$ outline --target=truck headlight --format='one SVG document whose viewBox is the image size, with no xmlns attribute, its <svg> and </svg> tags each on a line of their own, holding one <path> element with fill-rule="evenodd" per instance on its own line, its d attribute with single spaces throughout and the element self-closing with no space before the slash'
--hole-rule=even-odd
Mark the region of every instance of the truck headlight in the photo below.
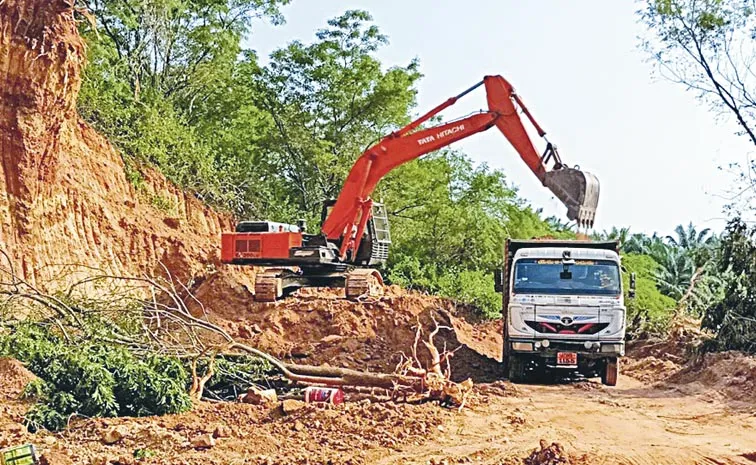
<svg viewBox="0 0 756 465">
<path fill-rule="evenodd" d="M 604 353 L 624 353 L 624 349 L 623 344 L 602 344 L 601 347 L 601 352 Z"/>
<path fill-rule="evenodd" d="M 512 345 L 512 349 L 516 351 L 533 351 L 533 344 L 529 342 L 513 342 Z"/>
</svg>

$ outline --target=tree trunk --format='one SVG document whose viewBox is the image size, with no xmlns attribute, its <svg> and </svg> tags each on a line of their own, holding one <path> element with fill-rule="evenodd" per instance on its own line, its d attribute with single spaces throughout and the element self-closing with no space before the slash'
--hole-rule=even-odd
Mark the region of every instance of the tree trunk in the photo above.
<svg viewBox="0 0 756 465">
<path fill-rule="evenodd" d="M 677 307 L 675 311 L 675 316 L 676 316 L 683 312 L 686 304 L 689 299 L 692 295 L 696 285 L 700 280 L 703 276 L 704 266 L 702 266 L 696 269 L 692 277 L 689 285 L 686 291 L 683 295 L 678 302 Z"/>
</svg>

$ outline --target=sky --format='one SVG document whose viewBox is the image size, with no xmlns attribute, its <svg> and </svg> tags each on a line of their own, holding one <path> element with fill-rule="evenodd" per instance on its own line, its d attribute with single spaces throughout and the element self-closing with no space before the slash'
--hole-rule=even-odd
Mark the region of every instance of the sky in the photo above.
<svg viewBox="0 0 756 465">
<path fill-rule="evenodd" d="M 287 23 L 280 27 L 258 22 L 244 45 L 257 51 L 263 63 L 271 52 L 294 40 L 314 42 L 316 31 L 347 9 L 367 9 L 390 43 L 377 53 L 385 66 L 405 65 L 417 57 L 423 77 L 417 85 L 419 102 L 414 114 L 419 115 L 489 75 L 502 75 L 511 83 L 559 151 L 564 163 L 596 174 L 602 187 L 594 230 L 629 226 L 632 232 L 670 234 L 677 225 L 692 221 L 697 227 L 721 230 L 726 222 L 722 207 L 734 177 L 718 169 L 730 162 L 746 162 L 752 146 L 744 139 L 735 135 L 736 127 L 731 121 L 718 121 L 705 105 L 679 85 L 653 76 L 654 66 L 637 46 L 645 31 L 634 13 L 639 4 L 634 1 L 581 0 L 577 1 L 451 0 L 294 0 L 282 10 Z M 452 145 L 468 154 L 475 161 L 503 171 L 508 179 L 533 206 L 566 221 L 566 208 L 533 176 L 501 133 L 494 128 Z M 487 107 L 482 87 L 441 114 L 449 120 Z M 540 152 L 546 144 L 536 136 L 535 145 Z"/>
</svg>

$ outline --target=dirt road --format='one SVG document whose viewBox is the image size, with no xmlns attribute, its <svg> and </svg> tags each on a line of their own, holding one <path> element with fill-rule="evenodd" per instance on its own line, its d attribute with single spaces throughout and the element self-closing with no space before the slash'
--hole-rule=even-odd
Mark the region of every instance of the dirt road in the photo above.
<svg viewBox="0 0 756 465">
<path fill-rule="evenodd" d="M 756 407 L 753 402 L 728 401 L 711 392 L 692 394 L 673 387 L 651 387 L 629 377 L 622 377 L 617 388 L 606 388 L 595 382 L 555 385 L 512 385 L 505 383 L 482 386 L 485 402 L 455 416 L 438 431 L 435 439 L 419 447 L 400 448 L 390 454 L 378 450 L 366 462 L 380 464 L 410 464 L 447 463 L 464 463 L 464 458 L 469 457 L 472 463 L 490 464 L 519 463 L 514 459 L 524 457 L 543 439 L 564 444 L 574 463 L 596 464 L 756 464 Z"/>
</svg>

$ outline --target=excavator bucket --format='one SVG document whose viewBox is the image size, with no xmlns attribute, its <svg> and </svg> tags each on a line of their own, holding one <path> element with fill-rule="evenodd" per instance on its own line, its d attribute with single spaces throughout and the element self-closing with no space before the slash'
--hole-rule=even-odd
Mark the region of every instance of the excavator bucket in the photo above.
<svg viewBox="0 0 756 465">
<path fill-rule="evenodd" d="M 544 185 L 550 189 L 567 207 L 567 218 L 577 221 L 579 227 L 593 228 L 599 193 L 599 181 L 594 175 L 564 166 L 546 173 L 544 179 Z"/>
</svg>

